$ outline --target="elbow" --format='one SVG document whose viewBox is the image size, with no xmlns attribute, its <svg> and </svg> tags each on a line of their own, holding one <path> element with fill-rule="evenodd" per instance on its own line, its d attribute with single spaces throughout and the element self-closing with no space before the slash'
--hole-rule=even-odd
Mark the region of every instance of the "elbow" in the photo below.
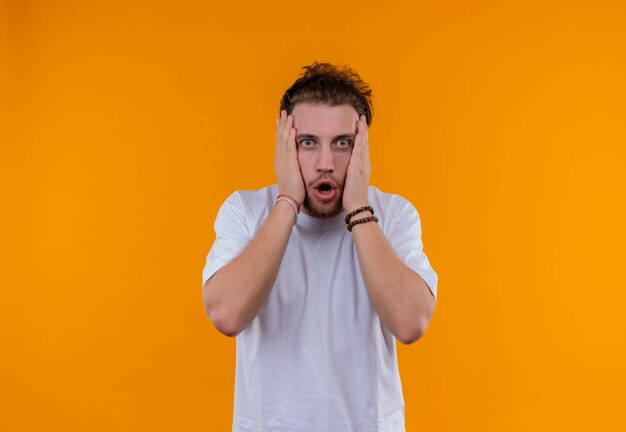
<svg viewBox="0 0 626 432">
<path fill-rule="evenodd" d="M 233 323 L 227 320 L 212 319 L 213 325 L 219 332 L 228 337 L 236 337 L 241 331 L 241 329 Z"/>
<path fill-rule="evenodd" d="M 404 345 L 408 345 L 412 344 L 416 342 L 424 335 L 425 331 L 420 329 L 408 333 L 406 334 L 398 335 L 397 339 Z"/>
<path fill-rule="evenodd" d="M 425 333 L 428 324 L 426 319 L 421 319 L 418 323 L 411 326 L 406 326 L 404 331 L 398 332 L 396 339 L 400 341 L 403 345 L 409 345 L 414 343 L 421 339 Z"/>
<path fill-rule="evenodd" d="M 236 337 L 244 329 L 236 323 L 238 322 L 227 314 L 223 314 L 218 310 L 205 307 L 207 315 L 217 330 L 224 335 L 228 337 Z"/>
<path fill-rule="evenodd" d="M 405 321 L 403 325 L 399 328 L 403 331 L 399 331 L 396 337 L 400 342 L 406 345 L 413 344 L 423 337 L 434 313 L 435 304 L 436 300 L 429 291 L 428 298 L 429 302 L 425 309 L 410 320 Z"/>
<path fill-rule="evenodd" d="M 210 293 L 208 288 L 210 279 L 209 278 L 203 287 L 203 300 L 205 312 L 217 330 L 224 335 L 230 337 L 236 337 L 243 329 L 234 318 L 234 314 L 225 312 L 223 307 L 219 307 L 216 301 L 209 295 Z"/>
</svg>

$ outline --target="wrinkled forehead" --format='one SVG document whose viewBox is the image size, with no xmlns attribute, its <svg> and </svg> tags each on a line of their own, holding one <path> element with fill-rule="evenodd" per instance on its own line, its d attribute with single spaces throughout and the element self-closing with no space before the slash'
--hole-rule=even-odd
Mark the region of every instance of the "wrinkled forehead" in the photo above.
<svg viewBox="0 0 626 432">
<path fill-rule="evenodd" d="M 352 106 L 348 104 L 333 106 L 322 104 L 299 103 L 294 108 L 292 112 L 294 119 L 294 126 L 298 134 L 307 134 L 316 135 L 325 138 L 331 138 L 341 134 L 352 134 L 356 133 L 356 127 L 359 117 L 357 112 Z"/>
</svg>

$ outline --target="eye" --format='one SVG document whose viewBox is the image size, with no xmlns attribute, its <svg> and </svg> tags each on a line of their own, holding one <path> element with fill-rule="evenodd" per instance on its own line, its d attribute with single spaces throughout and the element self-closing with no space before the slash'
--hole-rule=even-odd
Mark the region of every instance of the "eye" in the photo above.
<svg viewBox="0 0 626 432">
<path fill-rule="evenodd" d="M 309 139 L 305 139 L 301 141 L 300 140 L 300 145 L 305 148 L 309 148 L 313 146 L 313 140 Z"/>
<path fill-rule="evenodd" d="M 347 139 L 341 139 L 337 141 L 337 143 L 338 147 L 342 148 L 346 148 L 350 147 L 351 143 L 351 141 Z"/>
</svg>

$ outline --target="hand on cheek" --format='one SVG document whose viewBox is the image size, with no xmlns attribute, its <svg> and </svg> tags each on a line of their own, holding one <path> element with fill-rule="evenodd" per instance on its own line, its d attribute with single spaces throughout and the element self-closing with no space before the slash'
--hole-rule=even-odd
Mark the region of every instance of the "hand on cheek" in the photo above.
<svg viewBox="0 0 626 432">
<path fill-rule="evenodd" d="M 371 172 L 371 166 L 369 158 L 368 134 L 365 115 L 361 115 L 357 123 L 357 131 L 354 145 L 347 170 L 343 198 L 343 207 L 348 212 L 368 204 L 368 189 Z"/>
<path fill-rule="evenodd" d="M 287 115 L 287 111 L 283 110 L 279 119 L 277 119 L 276 130 L 276 149 L 274 167 L 276 174 L 279 194 L 286 194 L 294 198 L 298 204 L 302 203 L 305 195 L 305 191 L 295 138 L 296 132 L 293 115 Z"/>
</svg>

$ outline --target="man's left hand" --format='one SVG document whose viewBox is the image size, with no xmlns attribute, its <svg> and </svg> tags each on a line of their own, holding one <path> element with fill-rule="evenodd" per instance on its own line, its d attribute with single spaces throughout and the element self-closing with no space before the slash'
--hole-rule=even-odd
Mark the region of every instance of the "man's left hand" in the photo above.
<svg viewBox="0 0 626 432">
<path fill-rule="evenodd" d="M 354 145 L 347 171 L 343 195 L 343 207 L 347 213 L 363 206 L 368 205 L 368 189 L 371 172 L 371 167 L 369 155 L 368 133 L 368 129 L 365 115 L 361 115 L 357 123 L 357 131 Z"/>
</svg>

